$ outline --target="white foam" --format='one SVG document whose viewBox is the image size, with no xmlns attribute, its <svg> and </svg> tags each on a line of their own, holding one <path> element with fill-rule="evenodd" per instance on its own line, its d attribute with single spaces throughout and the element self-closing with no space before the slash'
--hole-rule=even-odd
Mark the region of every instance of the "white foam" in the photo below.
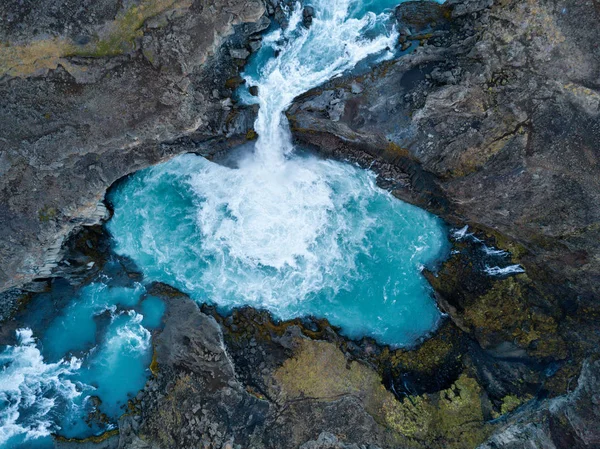
<svg viewBox="0 0 600 449">
<path fill-rule="evenodd" d="M 464 227 L 458 230 L 453 231 L 452 236 L 457 240 L 461 240 L 465 238 L 468 234 L 467 233 L 468 229 L 468 225 L 465 225 Z"/>
<path fill-rule="evenodd" d="M 487 255 L 492 256 L 507 256 L 509 253 L 507 251 L 498 249 L 493 247 L 488 247 L 487 245 L 483 244 L 482 248 Z"/>
<path fill-rule="evenodd" d="M 521 265 L 516 264 L 504 267 L 493 266 L 495 267 L 486 266 L 485 271 L 488 275 L 493 276 L 502 276 L 512 274 L 524 273 L 525 271 Z"/>
<path fill-rule="evenodd" d="M 135 356 L 146 351 L 150 347 L 151 337 L 151 333 L 141 325 L 144 316 L 132 310 L 123 313 L 131 317 L 125 323 L 117 328 L 115 334 L 108 339 L 105 343 L 105 353 L 102 362 L 110 367 L 114 367 L 118 362 L 123 353 L 127 353 Z"/>
<path fill-rule="evenodd" d="M 313 158 L 307 158 L 284 164 L 282 171 L 272 172 L 260 169 L 249 170 L 235 170 L 206 163 L 201 171 L 191 178 L 190 183 L 200 200 L 198 207 L 198 226 L 202 236 L 202 244 L 197 248 L 202 258 L 213 260 L 198 281 L 212 286 L 224 299 L 243 295 L 245 303 L 255 304 L 260 303 L 285 305 L 282 298 L 304 298 L 325 288 L 338 290 L 356 276 L 354 261 L 357 252 L 366 250 L 364 243 L 366 233 L 373 222 L 366 209 L 369 199 L 378 193 L 374 175 L 357 177 L 355 167 Z M 345 211 L 345 205 L 356 203 L 357 210 L 351 213 Z M 185 274 L 185 267 L 179 267 L 180 279 L 191 280 Z M 345 273 L 346 282 L 330 274 Z M 244 284 L 243 292 L 238 284 Z"/>
<path fill-rule="evenodd" d="M 263 44 L 272 46 L 279 53 L 277 58 L 270 59 L 260 71 L 260 79 L 246 78 L 249 85 L 259 87 L 258 102 L 260 106 L 255 128 L 259 136 L 256 146 L 256 161 L 272 169 L 283 164 L 286 155 L 290 154 L 293 148 L 286 119 L 283 112 L 297 96 L 354 67 L 368 56 L 382 52 L 387 48 L 393 48 L 397 39 L 397 34 L 395 30 L 371 39 L 364 37 L 365 33 L 381 25 L 389 17 L 385 14 L 377 15 L 368 12 L 362 19 L 350 18 L 351 0 L 315 0 L 313 4 L 316 14 L 309 29 L 302 27 L 302 6 L 298 2 L 289 19 L 289 25 L 285 32 L 276 31 L 264 39 Z"/>
<path fill-rule="evenodd" d="M 354 275 L 354 256 L 370 223 L 366 213 L 362 213 L 363 221 L 354 221 L 351 226 L 343 221 L 343 205 L 333 203 L 333 198 L 352 200 L 366 187 L 352 174 L 353 168 L 311 158 L 287 158 L 294 150 L 288 124 L 283 112 L 297 96 L 341 73 L 354 67 L 360 60 L 394 46 L 397 36 L 395 31 L 369 39 L 363 35 L 386 21 L 388 16 L 369 13 L 360 19 L 350 17 L 351 0 L 319 0 L 312 3 L 317 12 L 309 29 L 302 26 L 302 6 L 298 2 L 291 13 L 287 30 L 276 30 L 264 38 L 263 46 L 269 45 L 278 52 L 278 56 L 269 60 L 261 70 L 259 79 L 247 78 L 248 84 L 259 87 L 258 103 L 260 107 L 255 126 L 258 135 L 254 155 L 241 162 L 238 171 L 208 163 L 189 181 L 200 200 L 198 207 L 197 222 L 202 238 L 202 253 L 210 255 L 213 262 L 204 273 L 201 282 L 214 284 L 216 291 L 229 292 L 243 282 L 245 303 L 265 302 L 276 305 L 285 290 L 285 296 L 301 298 L 325 288 L 337 289 L 344 288 L 344 280 L 335 286 L 327 278 L 334 271 L 345 272 L 349 281 Z M 273 269 L 276 274 L 257 276 L 257 267 Z M 180 272 L 178 279 L 192 288 L 190 277 Z M 242 269 L 223 263 L 229 255 Z M 334 183 L 343 184 L 335 194 Z M 149 248 L 149 253 L 159 253 L 156 248 Z M 341 243 L 340 234 L 350 241 Z M 297 290 L 297 295 L 290 295 L 290 290 Z M 165 254 L 164 263 L 171 257 Z M 332 229 L 332 219 L 337 227 Z"/>
<path fill-rule="evenodd" d="M 24 436 L 25 440 L 46 436 L 56 429 L 53 417 L 54 410 L 60 404 L 68 408 L 73 399 L 81 394 L 74 382 L 68 379 L 81 367 L 81 361 L 73 357 L 69 361 L 61 360 L 56 363 L 45 363 L 31 330 L 26 328 L 17 330 L 18 344 L 6 348 L 0 356 L 0 406 L 0 446 L 12 438 L 19 435 Z"/>
</svg>

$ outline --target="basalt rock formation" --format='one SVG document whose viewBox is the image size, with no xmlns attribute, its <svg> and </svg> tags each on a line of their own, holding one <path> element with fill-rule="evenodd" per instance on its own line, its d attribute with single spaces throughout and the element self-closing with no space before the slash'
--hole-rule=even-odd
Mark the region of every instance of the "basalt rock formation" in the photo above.
<svg viewBox="0 0 600 449">
<path fill-rule="evenodd" d="M 224 317 L 208 306 L 200 308 L 175 289 L 156 283 L 151 291 L 169 304 L 163 330 L 152 337 L 155 348 L 151 380 L 130 405 L 117 430 L 84 442 L 57 440 L 58 447 L 162 448 L 199 447 L 232 448 L 476 448 L 592 448 L 598 446 L 598 328 L 600 288 L 600 46 L 600 6 L 597 1 L 529 0 L 450 0 L 445 4 L 406 1 L 395 10 L 400 32 L 398 50 L 407 54 L 365 72 L 336 79 L 298 99 L 287 113 L 296 139 L 330 156 L 356 161 L 378 171 L 380 184 L 403 199 L 433 211 L 458 227 L 469 224 L 475 236 L 456 235 L 452 256 L 436 274 L 426 273 L 449 319 L 416 348 L 394 350 L 369 340 L 348 341 L 326 322 L 308 318 L 276 324 L 268 314 L 247 308 Z M 253 108 L 236 107 L 230 96 L 242 81 L 238 72 L 272 18 L 286 26 L 280 2 L 175 0 L 37 2 L 9 0 L 0 5 L 0 251 L 0 321 L 24 291 L 48 286 L 29 281 L 59 275 L 82 284 L 100 271 L 110 249 L 99 223 L 109 215 L 102 201 L 107 188 L 127 174 L 187 150 L 209 155 L 252 137 Z M 510 263 L 522 265 L 526 273 L 495 278 L 485 274 L 484 244 L 510 251 Z M 13 325 L 4 323 L 1 335 L 7 336 Z"/>
<path fill-rule="evenodd" d="M 0 154 L 0 290 L 20 285 L 36 278 L 48 277 L 54 269 L 63 240 L 75 227 L 97 222 L 107 214 L 102 202 L 106 189 L 121 177 L 183 151 L 214 152 L 229 139 L 243 140 L 255 119 L 252 109 L 238 110 L 230 98 L 243 60 L 236 59 L 249 43 L 249 38 L 269 26 L 264 4 L 257 0 L 221 0 L 213 2 L 198 0 L 151 0 L 129 1 L 105 0 L 97 2 L 10 1 L 0 4 Z M 188 145 L 178 145 L 176 139 L 187 138 Z"/>
</svg>

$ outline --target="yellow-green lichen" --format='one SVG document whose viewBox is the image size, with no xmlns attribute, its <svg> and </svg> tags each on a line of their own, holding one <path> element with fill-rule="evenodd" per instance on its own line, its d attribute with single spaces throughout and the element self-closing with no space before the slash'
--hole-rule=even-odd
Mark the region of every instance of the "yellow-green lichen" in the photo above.
<svg viewBox="0 0 600 449">
<path fill-rule="evenodd" d="M 66 438 L 58 435 L 54 437 L 57 441 L 64 443 L 76 443 L 80 444 L 89 443 L 98 444 L 103 442 L 114 436 L 119 435 L 119 429 L 114 429 L 103 433 L 99 435 L 90 436 L 83 439 L 71 438 Z"/>
<path fill-rule="evenodd" d="M 149 368 L 151 372 L 154 376 L 157 376 L 159 371 L 159 365 L 157 359 L 157 354 L 156 349 L 154 349 L 152 359 Z"/>
<path fill-rule="evenodd" d="M 480 396 L 481 388 L 475 379 L 463 374 L 451 387 L 436 394 L 407 398 L 402 401 L 386 401 L 383 409 L 385 418 L 390 427 L 402 434 L 420 441 L 427 441 L 433 447 L 456 448 L 474 448 L 485 439 L 492 429 L 484 423 Z"/>
<path fill-rule="evenodd" d="M 65 37 L 56 37 L 48 39 L 41 39 L 23 43 L 9 43 L 0 47 L 0 76 L 5 75 L 27 77 L 44 70 L 55 69 L 63 58 L 71 56 L 100 57 L 120 55 L 135 48 L 134 40 L 143 35 L 142 26 L 147 19 L 171 9 L 189 7 L 189 0 L 140 0 L 139 4 L 132 6 L 128 9 L 119 13 L 115 19 L 104 24 L 99 31 L 95 40 L 83 46 L 77 44 Z"/>
<path fill-rule="evenodd" d="M 518 408 L 521 405 L 527 402 L 533 398 L 531 395 L 525 395 L 524 397 L 520 397 L 513 395 L 506 395 L 502 400 L 499 413 L 494 411 L 492 414 L 495 419 L 501 416 L 512 412 Z"/>
<path fill-rule="evenodd" d="M 493 333 L 510 333 L 511 337 L 522 347 L 530 349 L 531 354 L 539 357 L 552 356 L 556 358 L 566 358 L 566 345 L 558 333 L 558 324 L 554 317 L 545 314 L 540 311 L 528 307 L 526 287 L 530 282 L 526 274 L 521 274 L 494 283 L 492 288 L 464 311 L 464 321 L 477 332 L 483 345 L 492 344 Z"/>
<path fill-rule="evenodd" d="M 393 368 L 400 369 L 403 371 L 413 371 L 426 373 L 430 373 L 445 364 L 451 356 L 455 347 L 452 333 L 455 328 L 449 326 L 445 326 L 437 331 L 435 336 L 424 341 L 421 345 L 414 349 L 400 349 L 392 351 L 386 348 L 382 353 L 380 359 L 390 361 Z"/>
<path fill-rule="evenodd" d="M 134 40 L 143 35 L 142 27 L 146 20 L 163 12 L 169 9 L 184 6 L 189 6 L 188 2 L 184 2 L 180 0 L 142 0 L 138 5 L 134 5 L 125 11 L 121 12 L 113 21 L 107 24 L 102 37 L 96 41 L 74 51 L 72 55 L 96 57 L 114 56 L 125 53 L 134 49 Z"/>
<path fill-rule="evenodd" d="M 302 398 L 310 398 L 324 401 L 333 400 L 349 395 L 359 398 L 367 411 L 378 423 L 392 431 L 398 441 L 410 441 L 412 445 L 422 441 L 428 441 L 429 447 L 442 448 L 470 449 L 482 442 L 492 429 L 484 423 L 481 401 L 482 390 L 476 380 L 463 373 L 449 389 L 429 395 L 407 397 L 400 401 L 382 385 L 381 378 L 373 369 L 359 362 L 347 360 L 339 349 L 333 343 L 300 340 L 294 357 L 287 360 L 276 372 L 274 376 L 281 390 L 279 399 L 286 401 Z"/>
<path fill-rule="evenodd" d="M 50 221 L 56 218 L 57 214 L 57 212 L 56 208 L 48 206 L 46 206 L 38 211 L 38 217 L 40 221 L 45 223 L 46 222 Z"/>
</svg>

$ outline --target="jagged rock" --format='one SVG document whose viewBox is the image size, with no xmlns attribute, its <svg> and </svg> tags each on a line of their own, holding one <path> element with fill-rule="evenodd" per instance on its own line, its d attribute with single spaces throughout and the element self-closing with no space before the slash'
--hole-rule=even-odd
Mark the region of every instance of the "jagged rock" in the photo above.
<svg viewBox="0 0 600 449">
<path fill-rule="evenodd" d="M 600 430 L 597 424 L 600 419 L 600 361 L 586 361 L 574 391 L 566 395 L 547 401 L 535 408 L 530 407 L 525 409 L 487 441 L 478 449 L 520 449 L 565 448 L 580 449 L 595 448 L 600 446 Z"/>
<path fill-rule="evenodd" d="M 123 176 L 184 151 L 197 150 L 194 145 L 162 145 L 195 132 L 205 140 L 211 137 L 230 138 L 238 135 L 241 143 L 249 129 L 244 113 L 231 115 L 228 107 L 222 107 L 220 98 L 206 93 L 222 90 L 224 81 L 237 74 L 238 68 L 228 53 L 218 50 L 230 41 L 240 47 L 245 47 L 250 36 L 264 29 L 269 23 L 263 3 L 257 0 L 219 0 L 205 4 L 201 2 L 142 0 L 143 6 L 113 0 L 95 2 L 71 1 L 57 9 L 53 1 L 1 2 L 0 40 L 11 43 L 0 47 L 0 174 L 0 291 L 36 278 L 54 274 L 61 244 L 74 228 L 96 219 L 96 207 L 107 187 Z M 124 20 L 127 12 L 143 19 L 143 23 Z"/>
<path fill-rule="evenodd" d="M 314 8 L 310 6 L 305 6 L 303 10 L 303 25 L 307 28 L 309 28 L 312 24 L 313 19 L 315 12 Z"/>
<path fill-rule="evenodd" d="M 246 59 L 250 56 L 250 52 L 245 49 L 230 49 L 229 52 L 232 58 L 245 60 Z"/>
</svg>

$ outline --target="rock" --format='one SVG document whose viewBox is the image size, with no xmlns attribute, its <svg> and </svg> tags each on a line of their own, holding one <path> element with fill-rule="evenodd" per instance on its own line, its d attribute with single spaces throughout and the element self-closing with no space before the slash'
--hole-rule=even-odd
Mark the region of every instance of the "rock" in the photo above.
<svg viewBox="0 0 600 449">
<path fill-rule="evenodd" d="M 438 25 L 446 22 L 446 15 L 447 7 L 431 1 L 410 1 L 402 3 L 396 7 L 395 14 L 396 18 L 400 24 L 401 28 L 400 34 L 409 36 L 414 32 L 420 32 L 434 24 Z"/>
<path fill-rule="evenodd" d="M 351 92 L 356 95 L 362 93 L 364 89 L 363 88 L 361 84 L 356 82 L 353 82 L 351 85 Z"/>
<path fill-rule="evenodd" d="M 253 96 L 258 96 L 259 92 L 259 90 L 258 86 L 250 86 L 249 89 L 250 94 Z"/>
<path fill-rule="evenodd" d="M 230 49 L 229 52 L 232 58 L 244 60 L 248 58 L 250 56 L 250 52 L 245 49 Z"/>
<path fill-rule="evenodd" d="M 262 44 L 261 40 L 251 40 L 249 43 L 250 51 L 253 53 L 259 51 L 262 46 Z"/>
<path fill-rule="evenodd" d="M 528 408 L 521 411 L 510 424 L 506 425 L 481 445 L 478 449 L 501 449 L 542 448 L 592 448 L 600 446 L 600 430 L 597 425 L 600 415 L 600 406 L 597 393 L 600 389 L 600 361 L 586 361 L 574 391 L 561 397 L 545 401 L 536 409 Z"/>
<path fill-rule="evenodd" d="M 312 24 L 313 19 L 315 12 L 314 8 L 310 6 L 305 6 L 303 10 L 303 25 L 307 28 L 309 28 Z"/>
<path fill-rule="evenodd" d="M 220 97 L 209 94 L 222 88 L 223 81 L 237 75 L 238 69 L 220 49 L 234 45 L 246 46 L 250 36 L 269 24 L 262 1 L 217 0 L 208 7 L 196 7 L 185 1 L 157 2 L 152 16 L 144 17 L 148 26 L 129 30 L 130 23 L 120 21 L 132 3 L 104 0 L 92 3 L 76 0 L 57 10 L 53 1 L 44 0 L 37 2 L 1 2 L 0 16 L 10 19 L 0 23 L 0 40 L 11 43 L 10 47 L 0 46 L 0 136 L 0 288 L 4 290 L 37 278 L 55 275 L 62 241 L 75 228 L 98 220 L 97 207 L 108 186 L 125 175 L 191 149 L 185 145 L 160 145 L 195 133 L 199 135 L 245 139 L 248 121 L 243 112 L 231 116 L 220 104 Z M 96 45 L 96 41 L 80 37 L 107 35 L 106 45 Z M 45 58 L 23 58 L 38 49 L 44 52 Z M 113 37 L 110 33 L 116 29 L 123 31 Z"/>
</svg>

